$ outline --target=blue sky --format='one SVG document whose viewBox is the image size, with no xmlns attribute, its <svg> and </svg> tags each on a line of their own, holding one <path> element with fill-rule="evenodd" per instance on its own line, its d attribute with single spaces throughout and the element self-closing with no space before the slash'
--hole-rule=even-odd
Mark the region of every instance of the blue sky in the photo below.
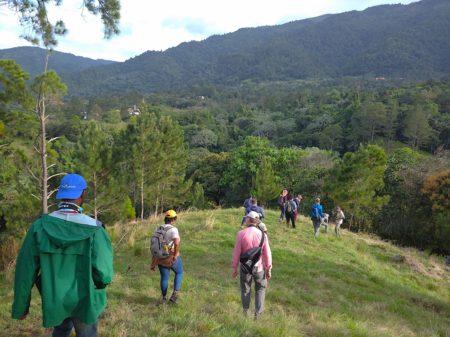
<svg viewBox="0 0 450 337">
<path fill-rule="evenodd" d="M 49 9 L 49 16 L 52 21 L 63 19 L 70 33 L 60 39 L 56 50 L 90 58 L 123 61 L 149 50 L 165 50 L 187 41 L 202 40 L 212 35 L 234 32 L 240 28 L 279 24 L 326 14 L 339 13 L 352 10 L 362 10 L 375 5 L 396 3 L 409 4 L 418 0 L 230 0 L 219 2 L 200 0 L 169 0 L 161 1 L 121 0 L 122 14 L 120 29 L 122 34 L 104 41 L 100 19 L 80 10 L 82 1 L 66 0 L 61 7 L 53 7 Z M 29 45 L 26 41 L 19 37 L 24 31 L 19 27 L 17 15 L 5 6 L 0 5 L 0 49 Z"/>
</svg>

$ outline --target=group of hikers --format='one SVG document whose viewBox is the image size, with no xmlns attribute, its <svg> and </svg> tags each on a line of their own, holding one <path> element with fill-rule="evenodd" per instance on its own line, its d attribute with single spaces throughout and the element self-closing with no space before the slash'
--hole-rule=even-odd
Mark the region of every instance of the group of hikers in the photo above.
<svg viewBox="0 0 450 337">
<path fill-rule="evenodd" d="M 96 337 L 98 318 L 106 306 L 106 287 L 111 283 L 113 276 L 113 251 L 110 239 L 102 223 L 84 214 L 82 206 L 86 197 L 87 184 L 84 178 L 77 174 L 67 174 L 61 180 L 56 197 L 60 202 L 57 210 L 49 214 L 43 214 L 33 222 L 25 237 L 17 258 L 14 285 L 14 299 L 12 307 L 12 318 L 23 320 L 28 316 L 31 299 L 31 290 L 35 284 L 42 298 L 43 327 L 53 327 L 52 337 L 69 337 L 74 328 L 78 337 Z M 254 320 L 260 319 L 263 309 L 267 283 L 272 275 L 272 257 L 266 225 L 261 221 L 266 217 L 263 208 L 257 205 L 256 198 L 250 197 L 245 204 L 245 215 L 241 223 L 241 229 L 237 234 L 232 256 L 232 278 L 240 277 L 241 300 L 244 315 L 248 316 L 250 304 L 252 282 L 255 282 L 255 305 Z M 152 255 L 150 270 L 159 269 L 161 297 L 158 302 L 162 305 L 166 303 L 177 304 L 183 277 L 183 264 L 180 254 L 180 234 L 177 228 L 177 213 L 173 210 L 165 211 L 164 224 L 157 227 L 150 241 L 150 248 Z M 295 198 L 284 189 L 280 195 L 280 222 L 284 219 L 295 228 L 295 222 L 298 215 L 302 199 L 300 194 Z M 311 209 L 315 236 L 321 223 L 313 215 L 323 219 L 324 213 L 319 198 Z M 168 292 L 170 271 L 174 272 L 173 292 L 168 299 Z M 341 224 L 344 217 L 341 209 L 342 216 L 337 218 Z"/>
<path fill-rule="evenodd" d="M 267 231 L 267 227 L 262 221 L 265 217 L 264 209 L 258 205 L 255 197 L 251 196 L 245 200 L 243 206 L 246 212 L 240 226 L 244 228 L 238 232 L 234 249 L 232 263 L 233 272 L 232 276 L 237 277 L 239 268 L 242 307 L 244 316 L 247 316 L 249 311 L 252 280 L 255 284 L 255 309 L 254 316 L 255 320 L 259 319 L 263 311 L 265 295 L 265 291 L 268 281 L 271 277 L 272 263 L 272 258 Z M 292 228 L 296 228 L 296 224 L 301 208 L 303 196 L 300 193 L 295 196 L 286 189 L 283 189 L 279 195 L 278 200 L 278 204 L 280 211 L 279 219 L 281 223 L 284 219 L 289 227 L 290 223 Z M 313 225 L 314 238 L 317 238 L 321 225 L 324 225 L 327 232 L 328 226 L 329 214 L 325 213 L 323 207 L 320 202 L 320 198 L 316 197 L 314 204 L 311 207 L 310 215 Z M 342 209 L 338 206 L 336 209 L 336 217 L 335 228 L 336 236 L 340 236 L 340 227 L 345 217 Z M 252 254 L 257 256 L 253 259 L 249 258 Z"/>
<path fill-rule="evenodd" d="M 285 220 L 287 225 L 296 228 L 296 222 L 300 213 L 302 204 L 303 196 L 300 194 L 289 193 L 288 189 L 283 189 L 280 193 L 277 201 L 280 212 L 279 219 L 280 223 Z M 324 212 L 323 206 L 320 202 L 320 198 L 316 197 L 311 208 L 310 215 L 313 225 L 314 238 L 317 238 L 321 226 L 325 226 L 325 231 L 328 231 L 329 221 L 329 214 Z M 264 209 L 257 204 L 257 199 L 251 196 L 245 200 L 243 205 L 245 213 L 240 226 L 244 226 L 246 216 L 249 212 L 254 211 L 259 214 L 259 219 L 262 221 L 265 217 Z M 335 232 L 336 236 L 340 236 L 340 228 L 345 218 L 345 216 L 341 208 L 337 205 L 335 213 Z"/>
</svg>

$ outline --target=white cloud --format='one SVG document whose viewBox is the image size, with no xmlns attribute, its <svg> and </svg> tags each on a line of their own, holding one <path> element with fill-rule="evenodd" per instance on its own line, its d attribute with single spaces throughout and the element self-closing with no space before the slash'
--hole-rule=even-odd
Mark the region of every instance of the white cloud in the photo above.
<svg viewBox="0 0 450 337">
<path fill-rule="evenodd" d="M 57 50 L 91 58 L 101 58 L 121 61 L 140 54 L 148 50 L 164 50 L 185 41 L 202 40 L 212 35 L 232 32 L 244 27 L 253 27 L 277 24 L 330 13 L 337 13 L 354 9 L 361 10 L 374 5 L 393 2 L 410 3 L 417 0 L 273 0 L 231 0 L 220 2 L 201 0 L 177 0 L 155 1 L 121 0 L 121 28 L 122 34 L 109 40 L 103 40 L 103 30 L 100 19 L 81 9 L 82 0 L 78 1 L 65 1 L 60 8 L 52 7 L 49 12 L 51 20 L 62 18 L 70 32 L 59 39 Z M 0 49 L 29 44 L 19 38 L 20 33 L 17 17 L 4 6 L 0 6 Z"/>
</svg>

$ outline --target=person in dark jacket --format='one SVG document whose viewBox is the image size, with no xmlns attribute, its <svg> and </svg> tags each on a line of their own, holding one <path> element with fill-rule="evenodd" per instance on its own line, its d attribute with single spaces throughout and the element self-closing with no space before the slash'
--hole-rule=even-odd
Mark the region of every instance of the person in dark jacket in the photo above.
<svg viewBox="0 0 450 337">
<path fill-rule="evenodd" d="M 42 297 L 43 327 L 54 327 L 52 337 L 69 337 L 74 327 L 78 337 L 97 337 L 97 319 L 106 306 L 106 287 L 113 279 L 113 254 L 111 242 L 105 230 L 98 221 L 84 214 L 82 205 L 86 195 L 87 184 L 83 177 L 76 174 L 67 174 L 62 180 L 56 197 L 62 201 L 55 212 L 43 215 L 32 224 L 24 240 L 17 259 L 14 286 L 14 299 L 12 307 L 12 318 L 24 319 L 28 316 L 32 287 L 36 284 Z"/>
<path fill-rule="evenodd" d="M 246 210 L 246 216 L 249 212 L 253 211 L 258 213 L 260 219 L 264 219 L 265 217 L 264 209 L 260 206 L 258 206 L 256 198 L 253 198 L 252 197 L 249 208 L 248 206 Z"/>
<path fill-rule="evenodd" d="M 298 215 L 300 212 L 301 202 L 303 198 L 301 194 L 296 194 L 298 195 L 294 198 L 294 203 L 295 201 L 296 205 L 295 220 L 297 221 L 298 217 Z"/>
<path fill-rule="evenodd" d="M 280 194 L 278 198 L 278 204 L 280 211 L 280 221 L 281 223 L 284 219 L 285 215 L 285 204 L 287 200 L 288 191 L 287 189 L 283 189 L 280 193 Z"/>
<path fill-rule="evenodd" d="M 286 223 L 289 227 L 289 222 L 291 222 L 292 226 L 292 228 L 296 228 L 296 224 L 295 217 L 297 207 L 295 202 L 294 201 L 293 195 L 294 194 L 290 193 L 287 198 L 287 201 L 286 201 L 284 210 L 285 214 Z"/>
</svg>

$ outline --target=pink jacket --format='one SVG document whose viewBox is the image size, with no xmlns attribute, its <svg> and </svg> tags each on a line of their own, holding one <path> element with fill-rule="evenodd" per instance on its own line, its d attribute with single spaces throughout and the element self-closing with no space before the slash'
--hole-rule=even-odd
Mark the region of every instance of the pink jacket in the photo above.
<svg viewBox="0 0 450 337">
<path fill-rule="evenodd" d="M 261 239 L 262 231 L 258 229 L 254 226 L 250 226 L 238 232 L 236 239 L 236 242 L 233 253 L 232 266 L 233 270 L 236 271 L 239 265 L 239 257 L 241 253 L 246 251 L 254 247 L 259 246 Z M 262 248 L 262 255 L 260 261 L 256 264 L 258 273 L 259 272 L 265 269 L 270 271 L 272 267 L 272 256 L 270 247 L 267 235 L 265 234 L 265 239 Z"/>
</svg>

